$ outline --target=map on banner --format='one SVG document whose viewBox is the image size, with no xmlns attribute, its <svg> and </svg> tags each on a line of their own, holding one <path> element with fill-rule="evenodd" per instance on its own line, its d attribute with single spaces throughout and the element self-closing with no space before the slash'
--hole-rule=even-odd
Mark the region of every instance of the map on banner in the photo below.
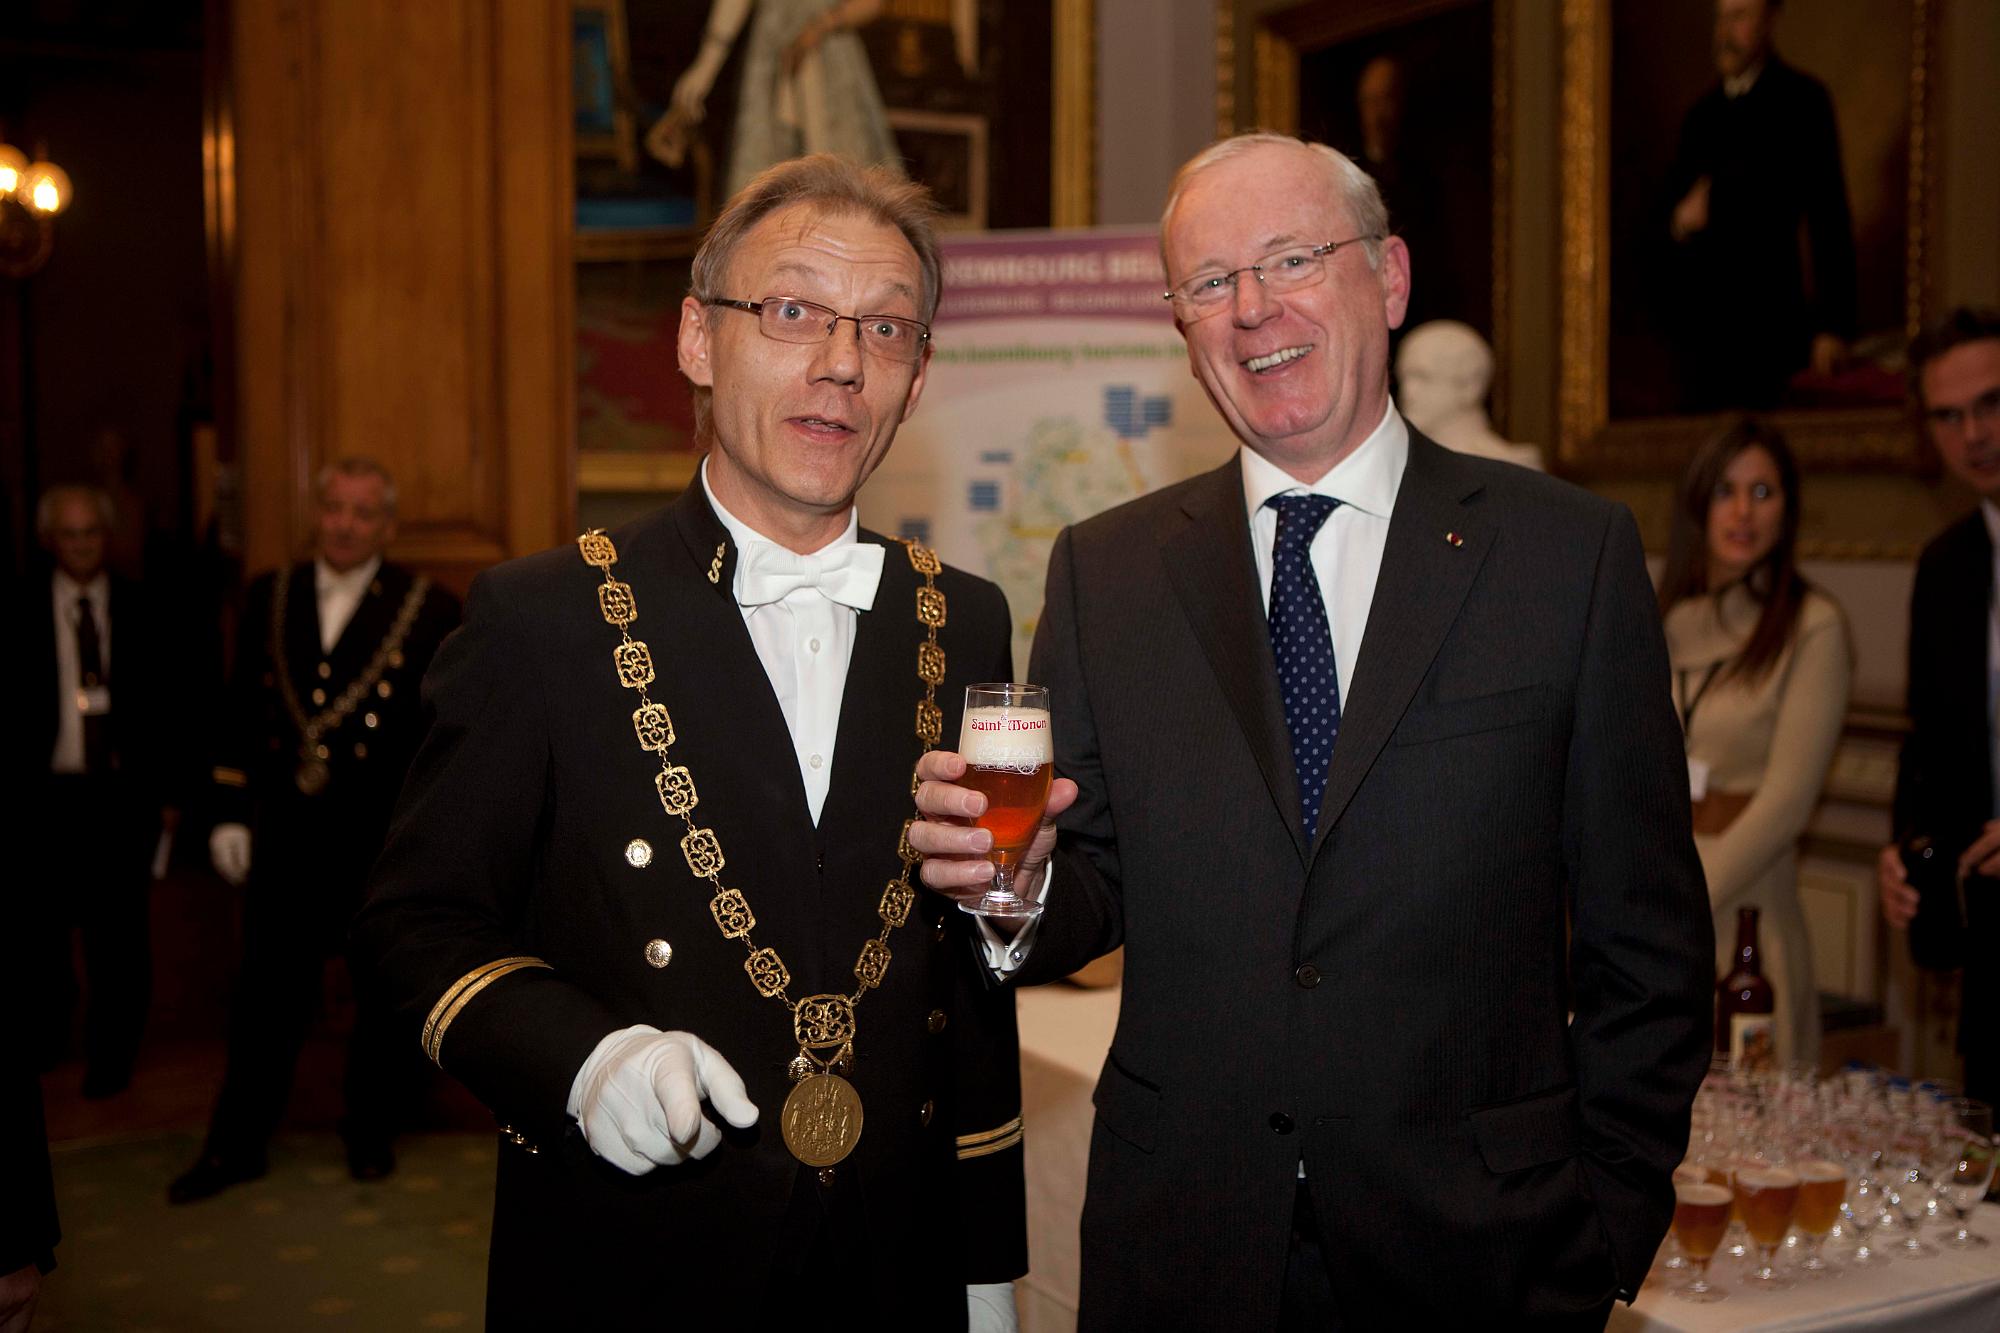
<svg viewBox="0 0 2000 1333">
<path fill-rule="evenodd" d="M 946 561 L 991 578 L 1004 589 L 1014 618 L 1016 677 L 1024 679 L 1050 551 L 1063 527 L 1221 463 L 1237 445 L 1189 371 L 1186 353 L 1166 303 L 1154 232 L 1147 228 L 948 236 L 944 239 L 945 295 L 934 325 L 934 351 L 922 401 L 859 499 L 863 524 L 932 545 Z"/>
</svg>

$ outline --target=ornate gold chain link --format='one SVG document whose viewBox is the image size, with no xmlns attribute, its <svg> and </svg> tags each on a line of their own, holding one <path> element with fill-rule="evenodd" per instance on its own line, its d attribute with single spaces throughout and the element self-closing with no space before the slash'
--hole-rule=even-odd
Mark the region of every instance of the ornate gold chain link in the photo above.
<svg viewBox="0 0 2000 1333">
<path fill-rule="evenodd" d="M 853 970 L 858 985 L 851 994 L 815 994 L 795 1000 L 790 993 L 791 974 L 775 950 L 756 946 L 751 935 L 757 920 L 744 893 L 721 883 L 726 858 L 714 830 L 698 826 L 692 817 L 699 800 L 692 772 L 671 759 L 670 749 L 677 738 L 669 711 L 649 696 L 656 676 L 649 647 L 628 632 L 639 614 L 631 586 L 615 578 L 616 549 L 602 530 L 592 529 L 577 538 L 582 559 L 603 571 L 604 583 L 597 588 L 600 612 L 621 636 L 613 658 L 621 686 L 636 691 L 641 703 L 631 716 L 640 748 L 658 756 L 660 770 L 653 781 L 663 810 L 684 823 L 680 846 L 691 874 L 711 885 L 710 913 L 723 937 L 741 941 L 747 951 L 744 970 L 760 996 L 780 1001 L 793 1016 L 794 1037 L 801 1050 L 788 1069 L 795 1082 L 817 1073 L 843 1072 L 852 1062 L 856 1007 L 867 991 L 880 985 L 890 963 L 889 935 L 906 922 L 916 897 L 909 876 L 921 858 L 907 837 L 915 816 L 903 821 L 897 848 L 902 867 L 897 879 L 888 881 L 877 909 L 883 927 L 863 944 Z M 916 708 L 916 733 L 926 754 L 942 740 L 942 714 L 934 695 L 945 674 L 945 656 L 937 637 L 946 620 L 946 603 L 934 580 L 942 567 L 934 552 L 916 542 L 902 541 L 912 566 L 925 580 L 916 593 L 916 613 L 928 636 L 918 647 L 917 673 L 925 691 Z M 710 580 L 719 579 L 721 547 Z M 918 781 L 912 768 L 912 795 Z"/>
<path fill-rule="evenodd" d="M 389 630 L 364 669 L 331 704 L 309 718 L 296 691 L 284 645 L 288 612 L 290 571 L 281 569 L 274 577 L 269 650 L 282 701 L 301 738 L 296 783 L 307 796 L 317 794 L 330 780 L 322 737 L 339 729 L 390 667 L 402 665 L 402 647 L 432 585 L 428 577 L 418 574 L 410 587 Z"/>
</svg>

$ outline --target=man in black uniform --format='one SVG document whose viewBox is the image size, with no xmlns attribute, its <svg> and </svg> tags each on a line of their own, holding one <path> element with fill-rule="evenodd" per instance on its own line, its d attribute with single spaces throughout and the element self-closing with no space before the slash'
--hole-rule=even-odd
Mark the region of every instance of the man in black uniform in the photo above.
<svg viewBox="0 0 2000 1333">
<path fill-rule="evenodd" d="M 1718 81 L 1688 112 L 1667 186 L 1674 205 L 1669 227 L 1682 252 L 1686 279 L 1675 286 L 1686 298 L 1680 318 L 1685 408 L 1698 411 L 1777 406 L 1792 375 L 1807 366 L 1824 375 L 1835 370 L 1856 327 L 1855 249 L 1833 104 L 1823 83 L 1781 60 L 1772 45 L 1781 0 L 1716 0 L 1715 46 Z"/>
<path fill-rule="evenodd" d="M 71 962 L 71 929 L 81 929 L 86 976 L 84 1096 L 105 1097 L 123 1090 L 130 1081 L 150 998 L 149 889 L 163 806 L 173 790 L 170 760 L 180 749 L 166 734 L 186 705 L 136 583 L 105 568 L 113 507 L 105 493 L 88 486 L 57 486 L 45 494 L 37 510 L 38 532 L 56 564 L 46 580 L 33 581 L 11 620 L 23 646 L 6 657 L 7 697 L 20 701 L 20 725 L 9 729 L 8 757 L 16 791 L 22 799 L 22 913 L 16 937 L 25 956 L 0 963 L 23 983 L 38 1065 L 52 1069 L 67 1049 L 77 990 Z"/>
<path fill-rule="evenodd" d="M 344 459 L 322 472 L 316 558 L 252 583 L 239 636 L 237 660 L 214 773 L 218 819 L 209 844 L 217 871 L 233 883 L 244 883 L 244 958 L 230 1023 L 228 1067 L 202 1156 L 169 1187 L 172 1202 L 187 1203 L 265 1173 L 267 1144 L 285 1110 L 296 1062 L 315 1010 L 326 960 L 338 953 L 409 763 L 424 731 L 419 684 L 437 647 L 458 621 L 457 600 L 382 556 L 395 533 L 396 490 L 387 471 L 370 460 Z M 407 1054 L 363 996 L 349 1046 L 342 1131 L 354 1177 L 376 1179 L 394 1169 L 390 1142 L 411 1086 Z"/>
<path fill-rule="evenodd" d="M 1881 849 L 1877 880 L 1885 916 L 1893 926 L 1909 926 L 1912 955 L 1921 966 L 1942 969 L 1965 968 L 1959 1030 L 1967 1094 L 1990 1102 L 2000 1097 L 2000 978 L 1992 962 L 2000 933 L 2000 602 L 1996 602 L 2000 545 L 2000 312 L 1958 309 L 1916 341 L 1908 358 L 1928 434 L 1946 468 L 1980 499 L 1977 507 L 1930 542 L 1919 556 L 1911 600 L 1907 687 L 1910 730 L 1902 747 L 1894 809 L 1896 843 Z M 1905 849 L 1928 858 L 1914 865 Z"/>
<path fill-rule="evenodd" d="M 760 1325 L 789 1307 L 892 1328 L 1012 1328 L 1011 1280 L 1026 1269 L 1017 1046 L 1011 995 L 986 984 L 968 917 L 911 887 L 912 772 L 921 751 L 955 731 L 966 684 L 1010 676 L 1009 613 L 996 586 L 940 565 L 929 551 L 859 530 L 852 499 L 919 398 L 940 277 L 927 193 L 885 172 L 824 155 L 777 165 L 746 186 L 717 220 L 695 261 L 677 346 L 709 447 L 701 475 L 677 502 L 615 531 L 492 569 L 473 584 L 466 626 L 442 651 L 426 687 L 435 714 L 356 928 L 356 947 L 433 1059 L 493 1109 L 503 1128 L 486 1309 L 493 1327 L 620 1327 L 633 1320 Z"/>
</svg>

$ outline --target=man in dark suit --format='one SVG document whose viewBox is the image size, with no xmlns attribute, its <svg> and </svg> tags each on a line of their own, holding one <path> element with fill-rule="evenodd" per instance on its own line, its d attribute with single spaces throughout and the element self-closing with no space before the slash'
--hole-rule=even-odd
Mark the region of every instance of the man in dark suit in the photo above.
<svg viewBox="0 0 2000 1333">
<path fill-rule="evenodd" d="M 9 655 L 10 696 L 25 703 L 9 749 L 16 791 L 23 796 L 21 902 L 28 912 L 20 937 L 39 1064 L 51 1069 L 64 1055 L 78 991 L 71 963 L 71 930 L 81 928 L 86 981 L 84 1095 L 111 1096 L 129 1084 L 150 1000 L 149 891 L 173 752 L 164 731 L 186 706 L 168 676 L 174 665 L 160 649 L 137 584 L 104 567 L 112 506 L 101 490 L 61 485 L 46 492 L 37 510 L 38 531 L 55 564 L 47 580 L 37 582 L 13 621 L 23 633 L 22 652 Z"/>
<path fill-rule="evenodd" d="M 296 1063 L 317 1008 L 326 962 L 340 953 L 369 868 L 383 841 L 395 798 L 424 730 L 419 684 L 436 649 L 458 620 L 457 599 L 382 556 L 395 533 L 396 492 L 387 470 L 367 459 L 345 459 L 326 467 L 320 478 L 315 558 L 254 581 L 249 590 L 213 777 L 217 822 L 209 843 L 215 867 L 231 883 L 244 885 L 243 962 L 231 1013 L 226 1075 L 200 1159 L 169 1187 L 170 1200 L 186 1204 L 265 1173 L 268 1142 L 283 1115 Z M 355 1179 L 376 1179 L 393 1169 L 392 1137 L 422 1071 L 371 1004 L 358 1003 L 345 1074 L 343 1136 Z"/>
<path fill-rule="evenodd" d="M 700 475 L 677 502 L 615 531 L 487 571 L 473 586 L 466 626 L 442 652 L 427 687 L 435 715 L 356 930 L 357 948 L 430 1056 L 504 1121 L 486 1307 L 493 1327 L 623 1327 L 635 1321 L 757 1326 L 833 1299 L 836 1318 L 896 1328 L 1012 1328 L 1011 1280 L 1025 1270 L 1018 1063 L 1011 992 L 987 986 L 967 917 L 913 888 L 902 840 L 918 753 L 955 729 L 966 684 L 1009 676 L 1009 617 L 1000 590 L 857 526 L 852 498 L 921 394 L 940 279 L 928 194 L 895 176 L 822 155 L 772 167 L 730 202 L 696 256 L 678 344 L 709 450 Z"/>
<path fill-rule="evenodd" d="M 1910 352 L 1911 373 L 1928 435 L 1948 469 L 1979 498 L 1977 508 L 1929 543 L 1919 557 L 1911 601 L 1906 701 L 1911 727 L 1902 749 L 1894 807 L 1895 841 L 1878 858 L 1878 882 L 1885 916 L 1893 926 L 1909 927 L 1912 953 L 1919 965 L 1941 969 L 1964 968 L 1959 1034 L 1968 1094 L 1989 1102 L 2000 1098 L 2000 1056 L 1992 1033 L 2000 1017 L 2000 985 L 1991 962 L 2000 933 L 2000 728 L 2000 613 L 1995 610 L 1996 550 L 2000 550 L 2000 312 L 1959 309 L 1917 340 Z M 1925 855 L 1925 865 L 1910 867 L 1903 848 Z"/>
<path fill-rule="evenodd" d="M 1714 45 L 1719 80 L 1688 111 L 1666 189 L 1675 203 L 1668 227 L 1682 259 L 1680 326 L 1686 407 L 1691 411 L 1777 407 L 1793 374 L 1808 366 L 1821 375 L 1833 373 L 1856 329 L 1855 248 L 1833 104 L 1823 83 L 1779 59 L 1773 41 L 1782 0 L 1717 0 Z"/>
<path fill-rule="evenodd" d="M 1333 150 L 1269 134 L 1218 143 L 1181 169 L 1163 219 L 1163 257 L 1193 371 L 1245 447 L 1227 466 L 1072 527 L 1057 540 L 1030 675 L 1051 690 L 1058 781 L 1038 853 L 1054 848 L 1043 913 L 1016 975 L 1040 982 L 1123 944 L 1125 997 L 1100 1084 L 1082 1229 L 1083 1328 L 1602 1327 L 1615 1295 L 1631 1300 L 1669 1223 L 1692 1097 L 1710 1059 L 1711 936 L 1660 629 L 1635 525 L 1626 510 L 1543 475 L 1446 451 L 1406 426 L 1387 394 L 1388 332 L 1403 316 L 1411 263 L 1367 176 Z M 954 893 L 979 883 L 983 834 L 952 825 L 978 808 L 956 755 L 933 754 L 921 768 L 925 881 Z"/>
</svg>

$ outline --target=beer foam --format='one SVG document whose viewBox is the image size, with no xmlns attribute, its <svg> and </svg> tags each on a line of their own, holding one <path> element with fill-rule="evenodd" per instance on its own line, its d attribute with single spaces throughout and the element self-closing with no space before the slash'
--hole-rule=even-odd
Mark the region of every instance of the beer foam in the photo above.
<svg viewBox="0 0 2000 1333">
<path fill-rule="evenodd" d="M 967 708 L 961 728 L 960 753 L 968 764 L 987 769 L 1005 769 L 1030 775 L 1043 765 L 1052 763 L 1052 733 L 1050 715 L 1046 710 L 1001 706 Z"/>
<path fill-rule="evenodd" d="M 1739 1190 L 1764 1190 L 1796 1187 L 1800 1182 L 1799 1176 L 1792 1171 L 1780 1168 L 1744 1168 L 1737 1173 L 1736 1183 Z"/>
<path fill-rule="evenodd" d="M 1796 1164 L 1796 1172 L 1804 1182 L 1819 1182 L 1844 1181 L 1847 1174 L 1845 1168 L 1836 1163 L 1817 1159 L 1807 1159 Z"/>
<path fill-rule="evenodd" d="M 1724 1186 L 1712 1184 L 1682 1182 L 1677 1184 L 1676 1190 L 1679 1201 L 1690 1205 L 1709 1206 L 1728 1205 L 1732 1199 L 1731 1191 Z"/>
</svg>

